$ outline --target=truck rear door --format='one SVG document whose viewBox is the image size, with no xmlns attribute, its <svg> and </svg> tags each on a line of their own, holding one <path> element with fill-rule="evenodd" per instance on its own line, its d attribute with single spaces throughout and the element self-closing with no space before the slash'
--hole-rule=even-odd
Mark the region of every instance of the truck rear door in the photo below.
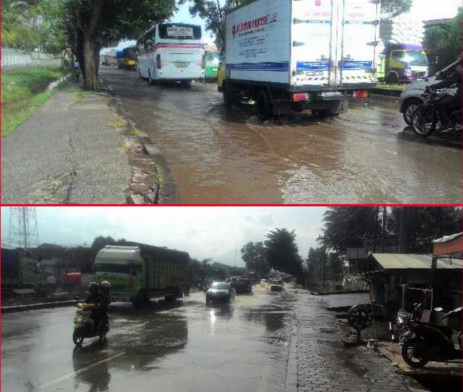
<svg viewBox="0 0 463 392">
<path fill-rule="evenodd" d="M 304 86 L 315 89 L 337 87 L 342 84 L 367 83 L 372 83 L 372 77 L 371 70 L 374 66 L 376 33 L 378 28 L 376 23 L 378 6 L 369 0 L 301 0 L 292 2 L 292 26 L 291 65 L 292 71 L 290 85 L 295 86 Z"/>
<path fill-rule="evenodd" d="M 337 71 L 336 78 L 338 83 L 343 84 L 353 84 L 374 83 L 377 81 L 373 77 L 375 64 L 376 52 L 379 30 L 378 18 L 379 6 L 376 1 L 364 0 L 343 0 L 339 5 L 339 15 L 337 27 L 337 34 L 340 38 L 337 43 L 336 54 L 336 59 Z"/>
</svg>

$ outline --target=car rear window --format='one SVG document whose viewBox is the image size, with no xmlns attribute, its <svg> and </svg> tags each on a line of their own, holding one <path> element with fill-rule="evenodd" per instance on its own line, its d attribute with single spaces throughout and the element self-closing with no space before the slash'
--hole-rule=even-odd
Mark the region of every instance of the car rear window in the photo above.
<svg viewBox="0 0 463 392">
<path fill-rule="evenodd" d="M 229 289 L 230 287 L 231 286 L 227 283 L 213 283 L 211 286 L 211 288 L 216 289 Z"/>
</svg>

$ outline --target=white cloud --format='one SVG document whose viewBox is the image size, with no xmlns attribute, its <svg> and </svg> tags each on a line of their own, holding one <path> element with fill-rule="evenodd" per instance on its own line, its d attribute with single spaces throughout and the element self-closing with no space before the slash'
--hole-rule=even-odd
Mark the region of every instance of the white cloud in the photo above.
<svg viewBox="0 0 463 392">
<path fill-rule="evenodd" d="M 53 207 L 36 207 L 36 212 L 40 243 L 52 243 L 66 245 L 89 245 L 99 235 L 110 236 L 116 239 L 124 238 L 129 240 L 188 251 L 191 257 L 199 259 L 211 258 L 217 261 L 232 265 L 242 265 L 240 249 L 248 242 L 265 241 L 267 233 L 277 228 L 284 228 L 295 231 L 301 256 L 306 257 L 309 247 L 317 247 L 316 239 L 320 233 L 322 217 L 325 208 L 313 207 L 153 207 L 118 207 Z M 9 208 L 2 207 L 2 235 L 9 232 Z"/>
</svg>

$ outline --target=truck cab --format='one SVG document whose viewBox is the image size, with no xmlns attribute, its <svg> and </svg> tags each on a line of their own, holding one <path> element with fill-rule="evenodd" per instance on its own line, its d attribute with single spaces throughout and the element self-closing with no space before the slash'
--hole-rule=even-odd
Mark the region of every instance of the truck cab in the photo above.
<svg viewBox="0 0 463 392">
<path fill-rule="evenodd" d="M 411 82 L 424 79 L 428 76 L 429 65 L 427 56 L 422 46 L 414 44 L 388 44 L 383 52 L 381 63 L 382 70 L 381 77 L 387 83 L 393 84 L 403 82 Z"/>
<path fill-rule="evenodd" d="M 19 248 L 10 248 L 2 247 L 1 253 L 2 281 L 2 287 L 23 288 L 35 288 L 43 284 L 40 264 L 37 259 L 33 258 L 31 254 L 26 250 Z"/>
</svg>

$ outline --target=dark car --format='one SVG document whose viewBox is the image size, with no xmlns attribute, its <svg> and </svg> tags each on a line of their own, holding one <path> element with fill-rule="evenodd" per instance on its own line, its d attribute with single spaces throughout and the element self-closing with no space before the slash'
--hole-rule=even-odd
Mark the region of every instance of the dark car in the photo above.
<svg viewBox="0 0 463 392">
<path fill-rule="evenodd" d="M 232 278 L 230 283 L 233 288 L 235 289 L 236 293 L 251 293 L 252 291 L 252 283 L 249 279 L 240 277 L 238 278 Z"/>
<path fill-rule="evenodd" d="M 211 302 L 216 303 L 223 302 L 228 303 L 235 299 L 235 289 L 231 287 L 230 283 L 224 282 L 213 282 L 209 288 L 206 293 L 206 304 L 209 304 Z"/>
<path fill-rule="evenodd" d="M 278 279 L 273 279 L 270 281 L 270 285 L 271 291 L 282 291 L 283 287 L 283 283 L 282 280 Z"/>
</svg>

